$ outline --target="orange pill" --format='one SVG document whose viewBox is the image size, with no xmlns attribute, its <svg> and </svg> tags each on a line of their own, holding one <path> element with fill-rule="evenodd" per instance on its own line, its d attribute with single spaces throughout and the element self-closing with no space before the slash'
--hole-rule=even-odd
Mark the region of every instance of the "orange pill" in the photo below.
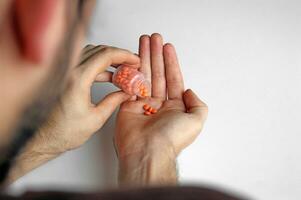
<svg viewBox="0 0 301 200">
<path fill-rule="evenodd" d="M 152 114 L 148 111 L 145 111 L 144 114 L 149 116 L 150 115 Z"/>
<path fill-rule="evenodd" d="M 147 111 L 151 112 L 152 113 L 153 112 L 153 108 L 151 106 Z"/>
<path fill-rule="evenodd" d="M 157 113 L 157 110 L 153 108 L 151 112 L 153 114 Z"/>
<path fill-rule="evenodd" d="M 144 91 L 141 93 L 145 96 L 148 96 L 148 93 L 145 91 Z"/>
<path fill-rule="evenodd" d="M 143 107 L 143 109 L 147 111 L 150 107 L 148 104 L 145 104 Z"/>
</svg>

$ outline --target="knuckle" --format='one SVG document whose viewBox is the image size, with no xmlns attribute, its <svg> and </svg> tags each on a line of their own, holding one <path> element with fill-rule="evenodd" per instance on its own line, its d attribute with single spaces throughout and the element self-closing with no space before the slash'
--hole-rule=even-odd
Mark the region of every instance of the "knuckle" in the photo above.
<svg viewBox="0 0 301 200">
<path fill-rule="evenodd" d="M 207 104 L 203 102 L 202 103 L 201 108 L 204 112 L 208 113 L 209 112 L 209 108 Z"/>
<path fill-rule="evenodd" d="M 182 78 L 180 76 L 176 75 L 172 76 L 169 76 L 167 77 L 167 81 L 171 84 L 176 85 L 180 85 L 182 80 Z"/>
<path fill-rule="evenodd" d="M 204 106 L 200 107 L 198 116 L 200 116 L 198 117 L 202 119 L 200 120 L 206 120 L 208 115 L 209 110 L 208 107 L 208 106 Z"/>
<path fill-rule="evenodd" d="M 207 117 L 209 112 L 209 109 L 207 105 L 203 106 L 201 109 L 203 110 L 203 114 Z"/>
<path fill-rule="evenodd" d="M 95 46 L 91 44 L 89 44 L 85 46 L 84 49 L 90 48 Z"/>
<path fill-rule="evenodd" d="M 109 47 L 108 45 L 98 45 L 97 48 L 102 49 Z"/>
<path fill-rule="evenodd" d="M 165 78 L 165 74 L 163 70 L 156 70 L 152 71 L 152 76 L 160 79 L 164 79 Z"/>
<path fill-rule="evenodd" d="M 104 46 L 101 50 L 101 52 L 106 54 L 110 54 L 116 51 L 116 48 L 114 47 L 108 46 Z"/>
<path fill-rule="evenodd" d="M 205 103 L 204 105 L 192 108 L 191 110 L 190 108 L 190 112 L 194 113 L 193 114 L 192 116 L 198 121 L 202 122 L 203 124 L 206 119 L 207 119 L 208 113 L 209 110 L 207 105 Z"/>
</svg>

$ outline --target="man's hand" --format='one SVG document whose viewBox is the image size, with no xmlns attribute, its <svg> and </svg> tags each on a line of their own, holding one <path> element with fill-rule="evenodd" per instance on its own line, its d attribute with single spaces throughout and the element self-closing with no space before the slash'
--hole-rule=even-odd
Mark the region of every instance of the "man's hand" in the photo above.
<svg viewBox="0 0 301 200">
<path fill-rule="evenodd" d="M 67 88 L 56 107 L 51 114 L 48 120 L 41 128 L 34 138 L 29 142 L 24 150 L 17 159 L 16 165 L 13 168 L 10 173 L 8 182 L 11 182 L 36 167 L 64 152 L 78 147 L 85 143 L 95 132 L 101 128 L 114 111 L 122 102 L 127 100 L 130 96 L 120 91 L 109 94 L 105 98 L 95 105 L 91 103 L 91 95 L 90 93 L 93 82 L 106 82 L 111 81 L 112 73 L 107 71 L 106 68 L 112 65 L 126 64 L 133 67 L 138 67 L 139 63 L 139 57 L 128 51 L 116 48 L 104 46 L 98 46 L 88 45 L 83 51 L 82 58 L 79 65 L 71 69 L 70 80 Z"/>
<path fill-rule="evenodd" d="M 176 54 L 174 47 L 170 44 L 163 45 L 162 38 L 158 33 L 151 36 L 141 36 L 140 41 L 139 52 L 141 60 L 141 70 L 152 83 L 152 93 L 150 98 L 133 100 L 124 102 L 121 107 L 117 117 L 117 126 L 115 138 L 115 143 L 120 163 L 119 179 L 121 184 L 128 185 L 170 184 L 175 184 L 177 181 L 175 164 L 175 160 L 177 156 L 182 150 L 193 142 L 200 132 L 207 116 L 208 108 L 191 90 L 184 91 L 184 84 Z M 157 109 L 158 113 L 148 116 L 144 115 L 143 105 L 146 103 Z"/>
<path fill-rule="evenodd" d="M 84 50 L 80 65 L 74 68 L 70 80 L 69 88 L 67 89 L 60 102 L 54 110 L 46 124 L 43 126 L 38 135 L 41 139 L 49 144 L 52 150 L 59 153 L 79 147 L 89 139 L 93 133 L 100 129 L 118 106 L 124 101 L 130 98 L 130 96 L 121 91 L 111 93 L 108 95 L 96 105 L 91 103 L 91 93 L 90 93 L 93 82 L 111 82 L 112 72 L 105 71 L 108 66 L 112 65 L 127 64 L 133 67 L 139 67 L 139 57 L 128 51 L 116 48 L 103 46 L 95 46 L 89 45 Z"/>
</svg>

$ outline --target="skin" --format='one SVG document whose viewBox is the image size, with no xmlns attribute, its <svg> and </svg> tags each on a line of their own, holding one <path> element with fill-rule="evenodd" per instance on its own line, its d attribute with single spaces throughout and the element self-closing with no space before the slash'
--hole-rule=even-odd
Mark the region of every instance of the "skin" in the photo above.
<svg viewBox="0 0 301 200">
<path fill-rule="evenodd" d="M 71 63 L 69 67 L 75 66 L 78 61 L 83 41 L 85 37 L 86 21 L 89 17 L 86 13 L 84 19 L 78 20 L 77 16 L 77 8 L 75 3 L 68 7 L 66 1 L 49 0 L 41 1 L 30 0 L 26 1 L 22 0 L 15 1 L 11 0 L 1 0 L 0 21 L 0 53 L 1 57 L 0 62 L 0 78 L 1 82 L 0 87 L 1 91 L 0 116 L 0 147 L 4 147 L 10 143 L 12 138 L 15 134 L 14 130 L 17 124 L 21 121 L 22 114 L 29 106 L 33 102 L 37 99 L 49 78 L 51 73 L 58 67 L 54 65 L 60 54 L 63 54 L 65 41 L 68 36 L 66 30 L 71 27 L 75 20 L 79 21 L 74 30 L 74 36 L 73 51 L 70 52 L 70 57 Z M 91 11 L 91 5 L 86 6 L 84 13 Z M 36 19 L 43 19 L 43 23 L 37 23 Z M 65 79 L 68 79 L 69 74 L 67 73 Z"/>
<path fill-rule="evenodd" d="M 200 100 L 192 90 L 188 90 L 184 91 L 184 85 L 175 49 L 172 44 L 163 44 L 162 36 L 158 34 L 153 34 L 152 37 L 145 35 L 140 38 L 139 53 L 142 65 L 140 69 L 152 83 L 152 93 L 150 98 L 145 99 L 139 98 L 123 103 L 118 114 L 115 141 L 120 163 L 119 178 L 121 185 L 132 185 L 137 186 L 141 185 L 176 184 L 177 182 L 175 161 L 181 151 L 193 142 L 199 134 L 207 116 L 208 109 L 205 103 Z M 148 104 L 159 110 L 156 114 L 149 116 L 144 115 L 143 105 Z"/>
<path fill-rule="evenodd" d="M 127 100 L 130 96 L 122 92 L 114 92 L 109 94 L 96 105 L 91 103 L 91 96 L 90 92 L 93 82 L 98 81 L 103 82 L 110 81 L 111 77 L 110 73 L 105 71 L 108 66 L 116 64 L 126 64 L 134 67 L 139 64 L 139 58 L 129 51 L 112 47 L 104 46 L 99 46 L 91 48 L 91 44 L 83 50 L 82 60 L 81 64 L 72 70 L 69 86 L 66 90 L 59 103 L 54 109 L 46 123 L 42 126 L 38 133 L 26 147 L 22 154 L 17 159 L 17 163 L 11 171 L 8 180 L 9 184 L 29 171 L 39 166 L 65 152 L 79 147 L 87 141 L 95 132 L 101 128 L 114 111 L 122 102 Z"/>
<path fill-rule="evenodd" d="M 31 170 L 64 152 L 82 145 L 95 131 L 99 129 L 117 106 L 129 96 L 120 92 L 110 94 L 96 105 L 91 105 L 90 90 L 92 83 L 106 77 L 107 73 L 101 73 L 112 64 L 120 64 L 124 63 L 135 64 L 139 63 L 139 58 L 131 52 L 113 47 L 99 47 L 88 52 L 90 45 L 82 52 L 85 63 L 80 61 L 81 48 L 84 42 L 86 29 L 94 3 L 93 1 L 87 1 L 82 10 L 82 17 L 78 19 L 78 9 L 76 2 L 69 5 L 67 1 L 46 0 L 42 1 L 28 0 L 20 0 L 21 4 L 17 9 L 14 1 L 3 0 L 1 8 L 0 51 L 0 84 L 1 93 L 0 114 L 0 162 L 1 157 L 16 135 L 15 129 L 23 119 L 23 113 L 40 95 L 46 83 L 52 83 L 48 79 L 56 67 L 63 67 L 53 65 L 59 56 L 63 54 L 64 41 L 69 37 L 67 30 L 75 21 L 74 33 L 70 55 L 70 61 L 65 78 L 61 83 L 63 94 L 53 109 L 47 121 L 42 126 L 16 159 L 5 184 L 11 183 Z M 30 18 L 35 19 L 39 17 L 46 21 L 47 26 L 26 19 Z M 18 23 L 11 23 L 15 12 L 19 17 L 15 19 Z M 83 123 L 88 124 L 87 129 L 79 129 Z M 79 138 L 74 139 L 75 129 Z"/>
<path fill-rule="evenodd" d="M 76 32 L 73 42 L 73 51 L 70 56 L 71 61 L 66 74 L 64 90 L 49 115 L 46 122 L 42 124 L 36 134 L 26 145 L 16 159 L 5 184 L 10 184 L 30 171 L 65 152 L 79 147 L 85 143 L 96 131 L 100 129 L 116 108 L 121 104 L 117 119 L 116 126 L 115 144 L 120 164 L 119 180 L 121 185 L 142 185 L 173 184 L 177 182 L 176 168 L 175 164 L 177 155 L 186 147 L 193 142 L 201 130 L 207 115 L 207 106 L 190 90 L 184 90 L 183 80 L 174 48 L 170 43 L 163 46 L 163 39 L 158 33 L 150 36 L 142 36 L 140 40 L 139 57 L 126 50 L 108 46 L 100 46 L 88 45 L 80 52 L 85 36 L 85 29 L 94 3 L 88 3 L 83 10 L 84 19 L 75 27 Z M 14 1 L 2 0 L 0 12 L 0 56 L 0 89 L 1 93 L 0 114 L 0 147 L 3 149 L 10 144 L 14 135 L 14 129 L 18 124 L 24 111 L 39 95 L 54 68 L 53 63 L 61 50 L 60 45 L 66 38 L 66 29 L 76 14 L 77 8 L 70 8 L 65 1 L 48 1 L 47 6 L 43 5 L 46 1 L 25 1 L 16 11 L 18 15 L 20 33 L 23 43 L 15 38 L 15 31 L 10 12 Z M 90 90 L 93 82 L 111 82 L 111 73 L 105 70 L 111 65 L 116 66 L 126 64 L 134 68 L 139 68 L 152 83 L 152 96 L 147 99 L 137 99 L 120 91 L 109 94 L 97 104 L 92 104 Z M 142 107 L 146 102 L 158 110 L 157 114 L 150 116 L 144 116 Z M 48 25 L 35 27 L 38 23 L 27 21 L 30 16 L 34 19 L 40 17 L 47 21 Z M 39 5 L 36 12 L 27 12 L 28 8 Z M 67 12 L 70 18 L 65 21 Z M 47 12 L 41 8 L 47 8 Z M 22 84 L 22 90 L 19 89 Z"/>
</svg>

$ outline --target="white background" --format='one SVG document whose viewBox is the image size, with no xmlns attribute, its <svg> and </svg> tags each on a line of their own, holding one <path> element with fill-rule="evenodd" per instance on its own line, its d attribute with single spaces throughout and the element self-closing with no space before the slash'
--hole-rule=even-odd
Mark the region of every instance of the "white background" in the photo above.
<svg viewBox="0 0 301 200">
<path fill-rule="evenodd" d="M 290 200 L 301 199 L 301 152 L 300 148 L 301 132 L 300 124 L 301 102 L 301 27 L 301 1 L 275 0 L 210 0 L 178 0 L 103 0 L 98 2 L 88 41 L 90 43 L 107 44 L 137 51 L 138 39 L 139 35 L 147 33 L 158 32 L 164 36 L 166 42 L 171 42 L 176 46 L 184 75 L 186 87 L 194 89 L 208 104 L 210 109 L 208 121 L 202 134 L 195 143 L 182 153 L 178 161 L 181 183 L 204 183 L 240 192 L 256 199 Z M 114 121 L 112 118 L 101 131 L 80 149 L 66 154 L 27 175 L 12 186 L 11 190 L 15 192 L 34 187 L 38 188 L 79 189 L 83 190 L 112 187 L 116 185 L 117 164 L 112 144 Z M 114 87 L 97 85 L 93 89 L 95 102 Z"/>
</svg>

